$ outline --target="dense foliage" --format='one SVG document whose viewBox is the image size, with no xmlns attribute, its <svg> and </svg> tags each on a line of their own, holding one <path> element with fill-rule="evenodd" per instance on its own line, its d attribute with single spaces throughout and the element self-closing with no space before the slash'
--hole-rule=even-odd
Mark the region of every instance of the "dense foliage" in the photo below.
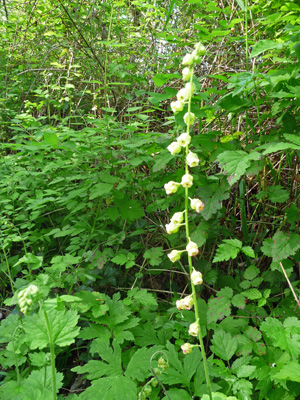
<svg viewBox="0 0 300 400">
<path fill-rule="evenodd" d="M 210 399 L 200 350 L 196 346 L 190 354 L 183 354 L 180 347 L 187 342 L 198 344 L 189 334 L 188 328 L 195 318 L 193 310 L 178 310 L 175 302 L 190 293 L 189 265 L 185 256 L 173 264 L 167 256 L 171 250 L 185 248 L 185 232 L 167 234 L 165 227 L 172 215 L 184 208 L 184 188 L 167 197 L 163 186 L 170 181 L 180 182 L 185 167 L 180 154 L 172 155 L 167 148 L 186 127 L 184 119 L 187 108 L 173 115 L 170 106 L 182 84 L 182 58 L 201 41 L 207 52 L 195 66 L 193 81 L 195 89 L 190 106 L 196 117 L 191 144 L 201 163 L 193 170 L 194 182 L 189 196 L 201 199 L 205 209 L 199 214 L 189 214 L 191 238 L 201 250 L 193 259 L 194 267 L 203 274 L 203 285 L 197 286 L 199 317 L 214 400 L 290 400 L 300 398 L 300 340 L 299 301 L 300 239 L 299 232 L 300 14 L 298 2 L 290 0 L 209 0 L 103 1 L 39 0 L 33 1 L 3 0 L 0 9 L 0 132 L 1 136 L 0 189 L 1 253 L 0 400 L 100 399 L 105 400 L 171 400 Z"/>
</svg>

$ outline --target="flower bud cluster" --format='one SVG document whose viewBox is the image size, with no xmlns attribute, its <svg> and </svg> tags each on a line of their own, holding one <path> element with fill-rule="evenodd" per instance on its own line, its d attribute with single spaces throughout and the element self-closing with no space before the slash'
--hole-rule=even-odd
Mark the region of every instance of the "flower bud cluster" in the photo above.
<svg viewBox="0 0 300 400">
<path fill-rule="evenodd" d="M 18 295 L 18 301 L 20 309 L 21 312 L 25 315 L 30 311 L 38 294 L 39 290 L 37 286 L 32 284 L 27 287 L 27 288 L 20 291 Z"/>
<path fill-rule="evenodd" d="M 162 357 L 160 357 L 158 361 L 158 368 L 154 368 L 153 371 L 154 371 L 156 376 L 153 377 L 143 388 L 139 393 L 138 396 L 138 400 L 145 400 L 151 395 L 152 391 L 152 387 L 157 387 L 158 383 L 158 381 L 156 377 L 157 376 L 161 375 L 169 366 L 168 362 Z"/>
</svg>

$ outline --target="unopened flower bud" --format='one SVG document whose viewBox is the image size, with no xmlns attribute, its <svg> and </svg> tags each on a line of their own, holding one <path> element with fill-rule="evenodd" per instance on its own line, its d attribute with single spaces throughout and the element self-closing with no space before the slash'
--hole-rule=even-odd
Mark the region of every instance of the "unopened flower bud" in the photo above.
<svg viewBox="0 0 300 400">
<path fill-rule="evenodd" d="M 188 188 L 192 187 L 193 183 L 193 176 L 188 173 L 182 176 L 181 184 L 184 188 Z"/>
<path fill-rule="evenodd" d="M 158 367 L 162 369 L 164 372 L 168 367 L 168 362 L 162 357 L 160 357 L 158 361 Z"/>
<path fill-rule="evenodd" d="M 189 67 L 185 67 L 182 71 L 183 81 L 189 81 L 191 77 L 192 73 L 192 71 Z"/>
<path fill-rule="evenodd" d="M 151 394 L 152 390 L 151 386 L 147 384 L 144 388 L 143 392 L 147 397 Z"/>
<path fill-rule="evenodd" d="M 182 251 L 174 250 L 172 250 L 168 255 L 168 256 L 170 260 L 170 261 L 174 263 L 174 262 L 179 261 L 182 253 Z"/>
<path fill-rule="evenodd" d="M 196 256 L 199 252 L 199 250 L 197 244 L 195 242 L 189 241 L 189 242 L 186 247 L 186 251 L 188 252 L 188 255 L 192 257 L 192 256 Z"/>
<path fill-rule="evenodd" d="M 181 224 L 183 222 L 184 218 L 184 212 L 177 212 L 172 216 L 171 221 L 172 223 L 177 224 Z"/>
<path fill-rule="evenodd" d="M 182 133 L 177 139 L 177 142 L 183 147 L 185 147 L 190 144 L 191 140 L 191 135 L 190 137 L 189 133 L 185 132 L 186 133 Z"/>
<path fill-rule="evenodd" d="M 197 212 L 199 213 L 204 210 L 204 205 L 200 199 L 196 199 L 197 198 L 193 199 L 189 199 L 191 200 L 191 208 Z"/>
<path fill-rule="evenodd" d="M 197 154 L 190 151 L 189 152 L 186 159 L 187 163 L 191 168 L 195 167 L 199 165 L 199 159 Z"/>
<path fill-rule="evenodd" d="M 168 234 L 170 234 L 178 232 L 180 225 L 175 224 L 171 222 L 170 223 L 165 225 L 166 230 Z"/>
<path fill-rule="evenodd" d="M 184 121 L 186 124 L 187 125 L 193 125 L 195 121 L 195 114 L 191 112 L 187 112 L 184 116 Z"/>
<path fill-rule="evenodd" d="M 171 102 L 170 106 L 173 112 L 176 113 L 182 111 L 184 107 L 184 103 L 180 101 L 174 101 L 172 102 Z"/>
<path fill-rule="evenodd" d="M 183 354 L 189 354 L 191 353 L 194 346 L 195 345 L 191 345 L 190 343 L 184 343 L 181 347 L 181 348 L 183 352 Z"/>
<path fill-rule="evenodd" d="M 151 384 L 154 388 L 158 386 L 158 380 L 155 378 L 154 377 L 151 381 Z"/>
<path fill-rule="evenodd" d="M 203 280 L 201 272 L 197 271 L 193 268 L 193 271 L 191 275 L 191 279 L 192 283 L 196 286 L 197 285 L 201 285 L 203 282 Z"/>
<path fill-rule="evenodd" d="M 183 65 L 192 65 L 194 62 L 194 56 L 191 54 L 186 54 L 183 59 L 182 62 Z"/>
<path fill-rule="evenodd" d="M 170 152 L 173 156 L 174 155 L 180 152 L 181 150 L 181 145 L 176 141 L 175 143 L 175 141 L 171 143 L 167 148 Z"/>
<path fill-rule="evenodd" d="M 166 183 L 164 186 L 166 193 L 167 194 L 172 194 L 176 193 L 181 184 L 173 181 L 169 181 L 171 182 Z"/>
<path fill-rule="evenodd" d="M 192 336 L 196 336 L 194 337 L 198 336 L 200 329 L 199 323 L 197 322 L 193 323 L 189 326 L 189 334 Z"/>
</svg>

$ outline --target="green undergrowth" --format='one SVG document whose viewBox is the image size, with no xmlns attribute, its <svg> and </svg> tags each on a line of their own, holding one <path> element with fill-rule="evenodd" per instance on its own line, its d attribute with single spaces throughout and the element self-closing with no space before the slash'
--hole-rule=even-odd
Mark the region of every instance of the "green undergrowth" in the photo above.
<svg viewBox="0 0 300 400">
<path fill-rule="evenodd" d="M 172 156 L 166 147 L 183 131 L 185 109 L 173 116 L 169 106 L 181 84 L 180 63 L 185 52 L 201 39 L 208 52 L 196 69 L 193 81 L 196 89 L 191 101 L 191 110 L 196 116 L 191 145 L 200 160 L 189 195 L 201 199 L 205 207 L 200 215 L 190 215 L 191 240 L 200 247 L 194 263 L 203 276 L 204 284 L 196 287 L 199 316 L 214 400 L 292 400 L 300 397 L 299 249 L 299 158 L 300 54 L 299 7 L 294 1 L 246 2 L 189 1 L 151 2 L 116 2 L 91 5 L 84 0 L 80 6 L 70 1 L 60 2 L 59 9 L 46 0 L 32 7 L 7 4 L 8 19 L 0 29 L 3 42 L 0 60 L 1 91 L 0 106 L 1 147 L 0 174 L 0 297 L 1 301 L 0 348 L 0 400 L 96 399 L 107 400 L 209 400 L 202 357 L 198 346 L 184 356 L 180 346 L 192 340 L 187 330 L 196 318 L 192 310 L 177 310 L 175 303 L 189 292 L 188 264 L 182 260 L 173 265 L 167 255 L 173 249 L 184 250 L 185 233 L 180 231 L 167 236 L 165 228 L 170 216 L 183 209 L 184 188 L 180 187 L 172 196 L 167 196 L 162 186 L 171 181 L 179 182 L 185 170 L 179 155 Z M 109 32 L 111 40 L 106 40 L 104 28 Z M 23 30 L 16 30 L 18 20 Z"/>
</svg>

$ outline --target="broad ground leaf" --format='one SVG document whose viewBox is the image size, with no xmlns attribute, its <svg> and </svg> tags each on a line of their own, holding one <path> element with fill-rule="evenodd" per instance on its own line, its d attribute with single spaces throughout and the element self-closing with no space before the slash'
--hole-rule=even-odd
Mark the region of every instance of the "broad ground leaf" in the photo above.
<svg viewBox="0 0 300 400">
<path fill-rule="evenodd" d="M 173 389 L 167 390 L 169 397 L 165 396 L 162 400 L 170 400 L 168 399 L 177 400 L 191 400 L 191 398 L 190 394 L 186 391 L 182 389 L 175 388 L 171 388 Z"/>
<path fill-rule="evenodd" d="M 154 75 L 152 79 L 153 79 L 154 84 L 159 87 L 163 86 L 163 85 L 171 79 L 176 79 L 180 78 L 180 75 L 178 73 L 172 74 L 168 74 L 158 73 Z"/>
<path fill-rule="evenodd" d="M 235 259 L 237 256 L 239 252 L 242 247 L 242 243 L 240 240 L 236 239 L 225 239 L 221 245 L 219 245 L 218 250 L 217 248 L 216 254 L 213 260 L 213 262 L 227 261 L 230 259 Z"/>
<path fill-rule="evenodd" d="M 131 314 L 131 312 L 123 303 L 121 299 L 120 301 L 120 293 L 115 293 L 111 299 L 108 295 L 104 297 L 107 305 L 108 305 L 109 311 L 104 315 L 98 318 L 99 322 L 100 323 L 106 325 L 112 330 L 114 326 L 123 322 L 127 320 Z"/>
<path fill-rule="evenodd" d="M 8 381 L 0 386 L 0 400 L 53 400 L 52 385 L 52 377 L 51 368 L 49 365 L 48 367 L 37 370 L 32 371 L 28 378 L 21 381 L 20 385 L 15 381 Z M 56 382 L 57 392 L 62 387 L 63 373 L 56 373 Z"/>
<path fill-rule="evenodd" d="M 285 320 L 283 325 L 279 320 L 269 317 L 261 324 L 260 330 L 264 332 L 266 336 L 272 340 L 274 346 L 286 351 L 292 355 L 290 356 L 297 357 L 300 355 L 300 321 L 295 317 L 289 317 Z"/>
<path fill-rule="evenodd" d="M 124 220 L 134 221 L 145 216 L 144 211 L 141 202 L 135 199 L 123 199 L 122 204 L 119 208 L 121 216 Z"/>
<path fill-rule="evenodd" d="M 184 371 L 186 375 L 188 381 L 190 382 L 197 369 L 198 368 L 202 358 L 199 348 L 194 348 L 192 352 L 192 353 L 185 355 L 183 362 Z"/>
<path fill-rule="evenodd" d="M 212 399 L 215 400 L 237 400 L 237 398 L 233 396 L 230 396 L 228 398 L 225 394 L 217 392 L 213 392 L 212 395 Z M 201 400 L 210 400 L 209 395 L 206 394 L 202 396 Z"/>
<path fill-rule="evenodd" d="M 273 378 L 283 380 L 289 380 L 293 381 L 298 382 L 300 383 L 300 365 L 297 361 L 292 361 L 284 366 L 280 371 L 273 376 Z"/>
<path fill-rule="evenodd" d="M 252 383 L 248 380 L 244 379 L 240 379 L 234 383 L 232 388 L 234 393 L 238 395 L 238 399 L 241 400 L 252 400 L 252 387 L 253 387 Z"/>
<path fill-rule="evenodd" d="M 235 184 L 245 173 L 247 169 L 251 166 L 251 161 L 255 160 L 259 160 L 261 156 L 259 152 L 253 152 L 249 154 L 243 151 L 239 150 L 233 151 L 226 151 L 220 154 L 217 158 L 218 162 L 223 169 L 225 174 L 228 175 L 228 183 L 231 185 Z"/>
<path fill-rule="evenodd" d="M 241 249 L 242 252 L 247 256 L 253 258 L 255 258 L 255 254 L 253 249 L 249 246 L 243 246 Z"/>
<path fill-rule="evenodd" d="M 229 315 L 230 315 L 231 311 L 231 305 L 230 298 L 232 297 L 233 293 L 232 289 L 227 287 L 222 289 L 217 293 L 217 297 L 208 300 L 207 320 L 208 324 L 220 320 Z"/>
<path fill-rule="evenodd" d="M 133 333 L 135 338 L 135 344 L 142 347 L 142 346 L 146 346 L 158 344 L 162 344 L 160 340 L 157 336 L 157 331 L 156 333 L 155 327 L 152 322 L 147 322 L 143 324 L 141 324 L 132 330 Z"/>
<path fill-rule="evenodd" d="M 150 367 L 150 359 L 154 353 L 163 349 L 163 346 L 154 346 L 150 348 L 143 347 L 143 348 L 137 350 L 131 358 L 128 365 L 126 371 L 124 375 L 134 380 L 143 381 L 150 377 L 152 374 Z"/>
<path fill-rule="evenodd" d="M 300 247 L 300 236 L 294 233 L 290 233 L 288 234 L 281 231 L 278 231 L 273 237 L 272 239 L 266 239 L 263 243 L 261 249 L 263 253 L 267 256 L 272 257 L 274 261 L 279 261 L 287 258 L 295 254 Z"/>
<path fill-rule="evenodd" d="M 53 340 L 56 346 L 67 346 L 74 342 L 76 336 L 78 335 L 80 328 L 76 327 L 79 317 L 76 312 L 69 310 L 69 311 L 52 309 L 47 311 L 48 318 L 51 329 Z M 43 349 L 49 345 L 49 341 L 47 327 L 43 311 L 41 309 L 38 314 L 34 314 L 25 318 L 24 326 L 27 340 L 31 349 Z"/>
<path fill-rule="evenodd" d="M 101 378 L 93 382 L 93 384 L 84 391 L 78 398 L 80 400 L 88 400 L 101 398 L 101 400 L 130 400 L 137 399 L 137 388 L 134 382 L 130 379 L 121 375 L 122 376 L 112 376 L 104 378 Z"/>
<path fill-rule="evenodd" d="M 127 296 L 140 304 L 145 307 L 148 306 L 158 306 L 157 301 L 154 295 L 146 290 L 144 289 L 139 290 L 138 288 L 134 288 L 127 293 Z"/>
<path fill-rule="evenodd" d="M 251 288 L 241 293 L 245 296 L 245 297 L 251 300 L 257 300 L 261 298 L 262 297 L 262 293 L 257 289 L 255 288 Z"/>
<path fill-rule="evenodd" d="M 283 47 L 283 43 L 282 42 L 278 42 L 268 39 L 264 39 L 266 40 L 261 40 L 257 42 L 257 43 L 253 45 L 252 50 L 250 56 L 250 58 L 256 57 L 265 51 L 273 49 L 280 49 Z"/>
<path fill-rule="evenodd" d="M 209 220 L 212 216 L 222 208 L 222 201 L 229 198 L 229 186 L 226 180 L 223 180 L 220 185 L 215 183 L 210 182 L 206 182 L 205 187 L 204 185 L 199 188 L 199 192 L 198 196 L 204 204 L 204 208 L 201 214 L 205 220 Z"/>
<path fill-rule="evenodd" d="M 159 265 L 161 263 L 163 254 L 163 248 L 161 247 L 152 247 L 152 248 L 148 250 L 144 253 L 144 257 L 149 260 L 150 265 L 155 266 Z"/>
<path fill-rule="evenodd" d="M 166 165 L 175 157 L 168 152 L 162 152 L 161 154 L 155 155 L 153 168 L 153 172 L 156 172 L 166 167 Z"/>
<path fill-rule="evenodd" d="M 191 240 L 197 243 L 198 247 L 200 247 L 204 245 L 206 241 L 208 236 L 208 232 L 210 227 L 210 224 L 209 223 L 205 221 L 201 221 L 191 235 Z"/>
<path fill-rule="evenodd" d="M 235 353 L 237 349 L 237 340 L 235 337 L 231 337 L 230 333 L 226 333 L 226 332 L 222 330 L 219 330 L 214 333 L 214 335 L 212 339 L 212 345 L 210 348 L 213 353 L 217 356 L 224 360 L 228 361 L 232 358 Z"/>
<path fill-rule="evenodd" d="M 174 345 L 168 342 L 166 346 L 168 350 L 164 352 L 167 354 L 169 365 L 168 369 L 160 376 L 161 382 L 168 384 L 182 384 L 185 386 L 189 386 L 189 378 L 184 370 L 182 363 L 178 357 L 178 353 L 176 350 Z"/>
<path fill-rule="evenodd" d="M 97 340 L 93 347 L 92 352 L 93 356 L 96 352 L 101 357 L 102 361 L 98 360 L 91 360 L 83 366 L 77 366 L 71 370 L 81 374 L 87 374 L 87 378 L 90 380 L 94 380 L 100 378 L 104 376 L 121 376 L 123 372 L 121 364 L 121 349 L 118 343 L 114 340 L 112 349 L 109 343 L 105 341 Z"/>
<path fill-rule="evenodd" d="M 241 309 L 245 308 L 246 304 L 246 298 L 242 294 L 238 294 L 234 296 L 233 296 L 232 300 L 232 304 L 233 306 Z"/>
<path fill-rule="evenodd" d="M 298 146 L 294 144 L 279 142 L 281 143 L 270 143 L 267 148 L 263 153 L 263 155 L 267 155 L 274 152 L 281 151 L 288 149 L 300 150 L 300 146 Z"/>
<path fill-rule="evenodd" d="M 100 182 L 92 187 L 90 190 L 90 195 L 89 197 L 91 201 L 97 197 L 100 197 L 109 193 L 113 190 L 114 184 Z"/>
</svg>

